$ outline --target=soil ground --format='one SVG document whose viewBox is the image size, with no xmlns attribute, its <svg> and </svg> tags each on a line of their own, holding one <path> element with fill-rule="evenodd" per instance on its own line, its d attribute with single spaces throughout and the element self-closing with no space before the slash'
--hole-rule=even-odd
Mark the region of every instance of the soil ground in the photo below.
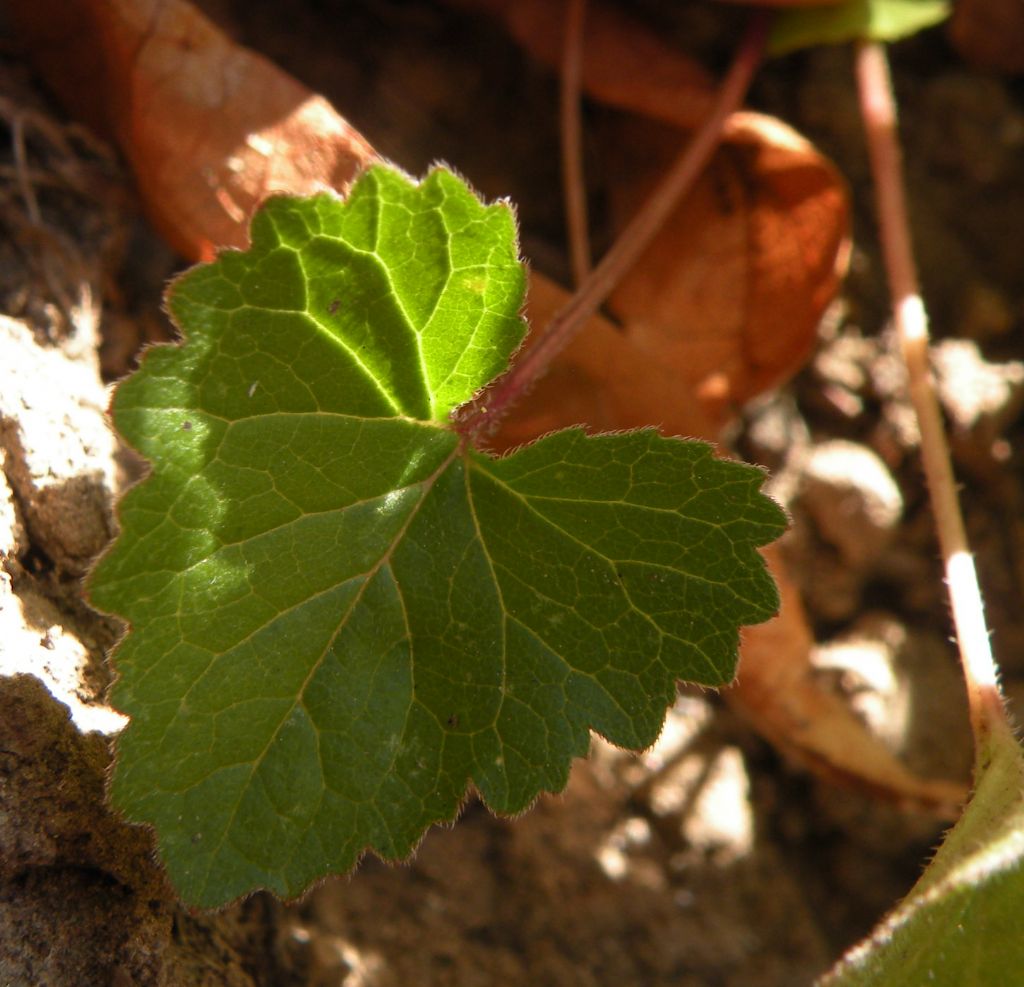
<svg viewBox="0 0 1024 987">
<path fill-rule="evenodd" d="M 149 836 L 112 818 L 102 803 L 109 742 L 121 722 L 100 700 L 112 674 L 102 658 L 120 630 L 81 601 L 81 576 L 111 534 L 109 498 L 140 471 L 104 428 L 105 385 L 129 369 L 140 344 L 171 336 L 159 308 L 162 284 L 181 264 L 137 215 L 128 177 L 114 154 L 64 119 L 14 50 L 0 59 L 0 120 L 9 138 L 0 151 L 0 447 L 4 455 L 0 557 L 0 984 L 162 984 L 361 985 L 724 985 L 773 987 L 808 984 L 912 885 L 942 826 L 824 782 L 788 763 L 715 695 L 683 691 L 659 746 L 640 758 L 596 742 L 563 794 L 544 797 L 519 820 L 497 819 L 471 801 L 454 827 L 430 832 L 412 862 L 390 867 L 372 859 L 287 906 L 261 894 L 214 916 L 192 915 L 177 906 L 151 856 Z M 820 352 L 790 385 L 745 411 L 734 445 L 775 471 L 795 519 L 786 550 L 819 640 L 823 681 L 833 681 L 881 731 L 900 697 L 911 696 L 916 733 L 900 752 L 925 775 L 966 778 L 970 751 L 937 554 L 886 323 L 886 300 L 848 50 L 836 48 L 795 55 L 770 64 L 756 82 L 751 104 L 794 125 L 834 159 L 853 188 L 856 247 L 842 303 L 823 327 Z M 1024 695 L 1024 539 L 1020 407 L 1024 352 L 1024 89 L 964 65 L 935 30 L 892 49 L 922 276 L 943 358 L 944 392 L 966 509 L 1007 689 Z M 455 165 L 487 196 L 508 196 L 518 202 L 526 254 L 553 276 L 565 274 L 554 83 L 491 23 L 429 3 L 209 0 L 205 8 L 234 33 L 329 98 L 382 152 L 415 174 L 439 158 Z M 852 473 L 863 449 L 895 482 L 902 520 L 867 563 L 851 561 L 829 513 L 834 496 L 813 496 L 814 463 L 821 448 L 844 451 Z M 631 6 L 660 29 L 699 44 L 714 65 L 728 54 L 732 10 L 642 3 Z M 868 641 L 882 664 L 850 663 L 838 644 Z M 600 156 L 592 147 L 596 237 L 601 242 Z M 588 106 L 588 125 L 599 129 L 603 111 Z"/>
</svg>

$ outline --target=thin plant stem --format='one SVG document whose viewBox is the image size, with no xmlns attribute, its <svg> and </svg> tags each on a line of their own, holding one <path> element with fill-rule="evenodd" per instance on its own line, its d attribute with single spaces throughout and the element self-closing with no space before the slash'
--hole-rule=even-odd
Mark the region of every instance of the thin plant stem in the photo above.
<svg viewBox="0 0 1024 987">
<path fill-rule="evenodd" d="M 586 0 L 566 0 L 565 33 L 563 51 L 560 98 L 560 122 L 563 193 L 565 202 L 571 266 L 575 286 L 582 284 L 591 268 L 591 255 L 588 231 L 587 207 L 583 160 L 580 92 L 583 43 L 583 29 L 586 12 Z"/>
<path fill-rule="evenodd" d="M 508 373 L 471 405 L 455 427 L 469 440 L 493 428 L 510 407 L 547 369 L 554 358 L 578 333 L 623 276 L 635 263 L 693 184 L 719 144 L 727 118 L 741 106 L 754 73 L 763 55 L 770 14 L 766 11 L 754 11 L 728 73 L 717 93 L 711 110 L 701 127 L 671 167 L 668 173 L 569 301 L 552 319 L 535 345 L 527 349 Z"/>
<path fill-rule="evenodd" d="M 860 41 L 856 51 L 856 73 L 861 110 L 874 180 L 881 241 L 891 292 L 895 325 L 908 376 L 910 394 L 919 424 L 923 466 L 941 549 L 952 613 L 968 694 L 971 723 L 977 751 L 985 750 L 990 732 L 1008 729 L 973 559 L 970 552 L 960 508 L 948 446 L 929 359 L 929 337 L 927 313 L 921 297 L 910 237 L 897 126 L 897 114 L 885 49 L 880 43 Z"/>
</svg>

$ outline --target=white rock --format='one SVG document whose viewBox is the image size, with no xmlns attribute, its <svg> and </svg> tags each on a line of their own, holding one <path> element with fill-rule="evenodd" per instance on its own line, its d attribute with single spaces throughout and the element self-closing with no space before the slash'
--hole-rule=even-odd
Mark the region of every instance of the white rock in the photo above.
<svg viewBox="0 0 1024 987">
<path fill-rule="evenodd" d="M 865 446 L 842 440 L 834 440 L 815 446 L 806 460 L 798 495 L 800 505 L 813 521 L 821 537 L 835 547 L 847 565 L 862 571 L 870 566 L 888 543 L 903 511 L 902 496 L 889 470 L 879 457 Z"/>
</svg>

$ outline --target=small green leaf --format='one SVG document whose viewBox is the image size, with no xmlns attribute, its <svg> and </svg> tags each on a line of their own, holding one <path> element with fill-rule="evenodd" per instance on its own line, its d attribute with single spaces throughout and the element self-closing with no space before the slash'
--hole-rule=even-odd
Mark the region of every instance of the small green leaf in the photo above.
<svg viewBox="0 0 1024 987">
<path fill-rule="evenodd" d="M 860 40 L 891 42 L 905 38 L 937 24 L 949 17 L 952 7 L 950 0 L 849 0 L 838 5 L 789 8 L 779 12 L 773 22 L 769 42 L 769 51 L 775 55 L 782 55 L 802 48 Z"/>
<path fill-rule="evenodd" d="M 1024 938 L 1021 934 L 1021 917 L 1024 906 L 1024 760 L 1021 749 L 1007 729 L 994 731 L 976 766 L 976 789 L 964 813 L 906 899 L 875 931 L 869 939 L 852 950 L 821 982 L 821 987 L 983 987 L 1021 982 L 1024 969 Z"/>
<path fill-rule="evenodd" d="M 122 434 L 152 462 L 152 474 L 120 502 L 122 534 L 91 577 L 92 601 L 132 624 L 117 652 L 116 705 L 132 717 L 119 745 L 112 796 L 129 818 L 154 824 L 170 876 L 187 902 L 213 907 L 260 886 L 295 896 L 324 874 L 346 871 L 367 848 L 391 859 L 408 855 L 430 823 L 453 818 L 472 785 L 496 812 L 519 812 L 542 791 L 564 787 L 572 757 L 586 754 L 591 728 L 620 745 L 642 748 L 656 740 L 678 678 L 719 685 L 733 676 L 739 624 L 767 619 L 776 607 L 775 589 L 756 550 L 783 530 L 783 513 L 758 491 L 764 475 L 752 467 L 716 460 L 707 445 L 662 437 L 652 430 L 594 437 L 569 429 L 498 460 L 471 449 L 450 425 L 450 414 L 505 368 L 525 329 L 518 315 L 525 283 L 510 209 L 482 206 L 458 179 L 439 169 L 418 185 L 378 167 L 359 181 L 345 204 L 331 196 L 271 200 L 254 221 L 249 252 L 229 252 L 178 280 L 168 298 L 186 343 L 152 350 L 116 394 L 113 417 Z"/>
</svg>

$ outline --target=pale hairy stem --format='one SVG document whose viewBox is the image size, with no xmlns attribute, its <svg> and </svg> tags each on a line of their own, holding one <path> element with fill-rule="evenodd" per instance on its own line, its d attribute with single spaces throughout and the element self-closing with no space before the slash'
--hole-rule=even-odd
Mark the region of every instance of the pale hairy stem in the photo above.
<svg viewBox="0 0 1024 987">
<path fill-rule="evenodd" d="M 940 545 L 956 634 L 967 688 L 972 728 L 978 752 L 987 748 L 988 735 L 1008 728 L 974 563 L 967 540 L 947 442 L 929 359 L 929 338 L 927 314 L 920 292 L 910 237 L 897 126 L 897 116 L 886 52 L 881 43 L 859 42 L 856 53 L 856 71 L 860 103 L 875 186 L 879 228 L 892 299 L 894 322 L 908 374 L 910 394 L 919 424 L 923 465 Z"/>
<path fill-rule="evenodd" d="M 560 122 L 563 192 L 565 203 L 571 266 L 575 287 L 579 287 L 591 270 L 591 255 L 588 231 L 586 188 L 584 175 L 580 93 L 583 44 L 583 29 L 586 12 L 586 0 L 566 0 L 565 32 L 562 65 L 560 99 Z"/>
<path fill-rule="evenodd" d="M 726 121 L 742 104 L 754 73 L 763 55 L 770 15 L 765 11 L 754 11 L 728 73 L 717 92 L 708 116 L 662 180 L 616 241 L 564 307 L 555 315 L 538 340 L 493 387 L 470 405 L 456 424 L 457 430 L 468 439 L 492 429 L 511 406 L 547 370 L 551 362 L 581 329 L 611 292 L 624 274 L 633 266 L 698 177 L 719 144 Z"/>
</svg>

